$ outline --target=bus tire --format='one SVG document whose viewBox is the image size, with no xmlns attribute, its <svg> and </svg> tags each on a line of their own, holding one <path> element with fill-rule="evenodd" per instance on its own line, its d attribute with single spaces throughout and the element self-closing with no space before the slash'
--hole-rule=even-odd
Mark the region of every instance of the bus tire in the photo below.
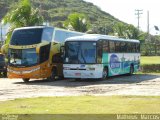
<svg viewBox="0 0 160 120">
<path fill-rule="evenodd" d="M 29 82 L 30 79 L 28 78 L 23 78 L 21 79 L 25 82 Z"/>
<path fill-rule="evenodd" d="M 56 79 L 57 73 L 57 69 L 55 68 L 53 68 L 51 72 L 51 73 L 50 77 L 46 78 L 50 81 L 52 81 Z"/>
<path fill-rule="evenodd" d="M 129 75 L 132 75 L 134 72 L 134 66 L 132 64 L 130 67 L 130 71 Z"/>
<path fill-rule="evenodd" d="M 3 73 L 3 77 L 7 77 L 7 71 L 6 71 L 4 72 Z"/>
<path fill-rule="evenodd" d="M 108 68 L 106 66 L 103 70 L 102 77 L 102 79 L 106 79 L 108 76 Z"/>
</svg>

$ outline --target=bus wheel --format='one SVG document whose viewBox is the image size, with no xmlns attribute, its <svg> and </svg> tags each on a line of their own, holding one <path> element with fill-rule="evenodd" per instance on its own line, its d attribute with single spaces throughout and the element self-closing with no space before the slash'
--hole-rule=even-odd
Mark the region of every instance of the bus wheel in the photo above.
<svg viewBox="0 0 160 120">
<path fill-rule="evenodd" d="M 132 64 L 130 67 L 130 71 L 129 75 L 132 75 L 134 72 L 134 68 Z"/>
<path fill-rule="evenodd" d="M 7 72 L 3 72 L 3 77 L 7 77 Z"/>
<path fill-rule="evenodd" d="M 56 68 L 53 68 L 51 73 L 50 77 L 46 78 L 50 81 L 55 80 L 56 76 L 57 76 L 57 72 Z"/>
<path fill-rule="evenodd" d="M 105 68 L 104 67 L 103 71 L 102 75 L 103 73 L 102 79 L 106 79 L 108 76 L 108 70 L 109 69 Z"/>
<path fill-rule="evenodd" d="M 25 82 L 29 82 L 30 79 L 28 78 L 23 78 L 24 83 Z"/>
</svg>

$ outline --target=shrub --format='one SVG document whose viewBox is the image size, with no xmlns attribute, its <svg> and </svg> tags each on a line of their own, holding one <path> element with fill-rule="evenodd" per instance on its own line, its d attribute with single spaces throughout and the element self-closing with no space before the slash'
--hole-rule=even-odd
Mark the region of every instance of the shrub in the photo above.
<svg viewBox="0 0 160 120">
<path fill-rule="evenodd" d="M 141 71 L 144 72 L 153 72 L 160 73 L 160 64 L 144 64 L 142 65 L 141 66 Z"/>
</svg>

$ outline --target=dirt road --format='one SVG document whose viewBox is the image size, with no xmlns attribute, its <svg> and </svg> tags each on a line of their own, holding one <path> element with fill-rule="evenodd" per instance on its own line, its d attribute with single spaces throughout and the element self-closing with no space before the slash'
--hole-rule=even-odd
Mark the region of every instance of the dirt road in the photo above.
<svg viewBox="0 0 160 120">
<path fill-rule="evenodd" d="M 77 81 L 69 79 L 63 80 L 59 80 L 50 82 L 45 80 L 32 80 L 28 83 L 24 83 L 21 79 L 14 79 L 0 78 L 0 101 L 18 98 L 29 97 L 50 96 L 67 96 L 88 95 L 160 95 L 160 75 L 134 75 L 132 76 L 122 76 L 112 77 L 107 80 L 85 80 Z"/>
</svg>

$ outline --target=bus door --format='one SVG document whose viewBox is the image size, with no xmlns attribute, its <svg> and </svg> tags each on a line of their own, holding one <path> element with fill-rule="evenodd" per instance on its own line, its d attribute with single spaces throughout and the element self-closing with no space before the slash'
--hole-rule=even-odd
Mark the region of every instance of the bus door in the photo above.
<svg viewBox="0 0 160 120">
<path fill-rule="evenodd" d="M 39 59 L 40 63 L 40 69 L 41 67 L 40 73 L 42 77 L 48 77 L 48 75 L 50 70 L 49 66 L 50 68 L 49 63 L 50 65 L 49 60 L 50 46 L 50 44 L 46 45 L 45 45 L 40 48 L 40 54 L 39 52 L 40 59 L 39 57 L 40 61 Z"/>
</svg>

